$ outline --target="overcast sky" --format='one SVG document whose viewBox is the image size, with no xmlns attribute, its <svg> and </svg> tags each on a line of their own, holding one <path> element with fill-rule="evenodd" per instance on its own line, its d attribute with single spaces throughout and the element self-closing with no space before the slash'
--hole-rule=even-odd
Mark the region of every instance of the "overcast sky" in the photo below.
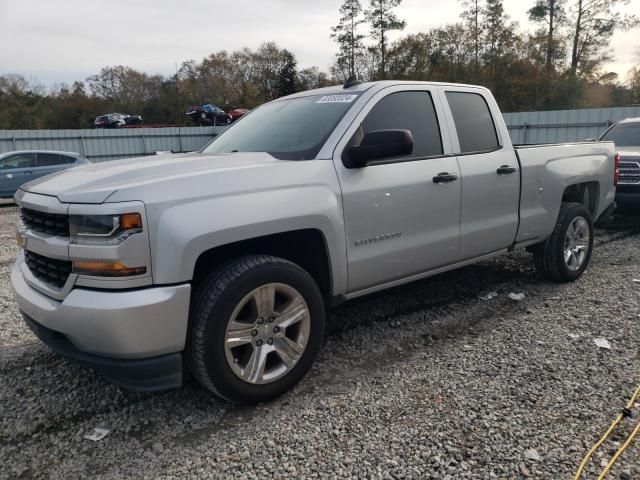
<svg viewBox="0 0 640 480">
<path fill-rule="evenodd" d="M 59 82 L 72 82 L 98 72 L 102 66 L 122 64 L 150 73 L 172 74 L 175 70 L 175 65 L 190 59 L 199 60 L 214 51 L 238 49 L 245 46 L 254 48 L 264 41 L 273 41 L 295 53 L 301 67 L 316 65 L 327 71 L 337 47 L 329 38 L 329 28 L 337 22 L 340 0 L 0 0 L 0 74 L 19 73 L 31 80 L 49 85 Z M 404 0 L 397 14 L 408 22 L 403 34 L 423 31 L 457 21 L 461 9 L 456 0 Z M 640 61 L 640 29 L 616 34 L 611 45 L 615 60 L 606 67 L 625 78 L 628 70 Z M 505 0 L 505 7 L 508 14 L 526 29 L 532 29 L 526 18 L 526 10 L 533 4 L 533 0 Z M 624 11 L 640 13 L 640 0 L 632 0 Z"/>
</svg>

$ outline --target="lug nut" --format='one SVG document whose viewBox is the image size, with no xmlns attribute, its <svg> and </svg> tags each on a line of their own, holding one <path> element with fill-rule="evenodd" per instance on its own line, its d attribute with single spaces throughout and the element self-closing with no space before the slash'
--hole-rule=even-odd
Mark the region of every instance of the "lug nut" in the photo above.
<svg viewBox="0 0 640 480">
<path fill-rule="evenodd" d="M 264 323 L 264 319 L 263 318 L 259 318 L 257 322 L 260 326 L 261 325 Z"/>
<path fill-rule="evenodd" d="M 263 341 L 261 340 L 257 340 L 256 344 L 259 348 L 260 347 L 263 345 Z"/>
<path fill-rule="evenodd" d="M 271 316 L 272 317 L 269 317 L 268 321 L 270 322 L 268 323 L 273 323 L 275 321 L 275 317 Z"/>
<path fill-rule="evenodd" d="M 267 342 L 270 346 L 271 345 L 273 344 L 273 338 L 269 338 Z"/>
<path fill-rule="evenodd" d="M 252 330 L 251 335 L 255 337 L 256 336 L 258 335 L 258 330 Z"/>
<path fill-rule="evenodd" d="M 278 333 L 280 330 L 281 329 L 277 326 L 275 326 L 274 328 L 273 326 L 273 331 L 274 333 Z"/>
</svg>

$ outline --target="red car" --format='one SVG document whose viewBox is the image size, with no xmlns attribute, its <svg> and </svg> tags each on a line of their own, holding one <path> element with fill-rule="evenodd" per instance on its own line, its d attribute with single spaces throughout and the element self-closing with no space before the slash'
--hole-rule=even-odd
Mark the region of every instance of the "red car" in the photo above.
<svg viewBox="0 0 640 480">
<path fill-rule="evenodd" d="M 238 108 L 240 109 L 236 109 L 228 111 L 227 114 L 232 118 L 232 122 L 237 120 L 249 112 L 250 110 L 246 109 Z"/>
</svg>

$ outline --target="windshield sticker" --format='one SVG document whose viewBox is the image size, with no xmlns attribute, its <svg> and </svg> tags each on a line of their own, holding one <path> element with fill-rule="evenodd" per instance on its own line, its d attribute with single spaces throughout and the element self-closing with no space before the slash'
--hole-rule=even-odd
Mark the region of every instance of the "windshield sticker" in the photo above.
<svg viewBox="0 0 640 480">
<path fill-rule="evenodd" d="M 359 95 L 327 95 L 329 96 L 324 96 L 315 103 L 352 103 Z"/>
</svg>

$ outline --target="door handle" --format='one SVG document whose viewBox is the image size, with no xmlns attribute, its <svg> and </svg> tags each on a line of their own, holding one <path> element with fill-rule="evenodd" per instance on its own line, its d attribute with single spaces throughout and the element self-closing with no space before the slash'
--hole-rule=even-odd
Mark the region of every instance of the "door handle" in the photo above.
<svg viewBox="0 0 640 480">
<path fill-rule="evenodd" d="M 446 172 L 443 172 L 433 177 L 433 182 L 437 184 L 444 183 L 449 183 L 454 181 L 458 179 L 458 176 L 454 174 L 450 174 Z"/>
<path fill-rule="evenodd" d="M 500 175 L 511 174 L 516 172 L 517 170 L 516 168 L 508 165 L 503 165 L 497 169 L 497 174 Z"/>
</svg>

